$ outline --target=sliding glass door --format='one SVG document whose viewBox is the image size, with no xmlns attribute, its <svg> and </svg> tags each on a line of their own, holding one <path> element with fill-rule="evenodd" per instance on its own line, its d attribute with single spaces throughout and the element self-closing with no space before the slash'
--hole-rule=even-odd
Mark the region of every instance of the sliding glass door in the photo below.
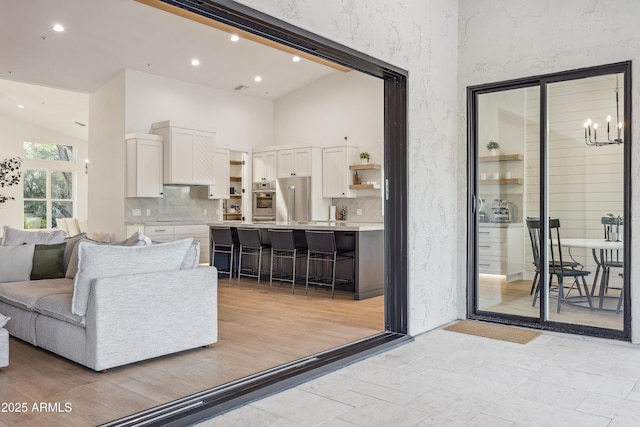
<svg viewBox="0 0 640 427">
<path fill-rule="evenodd" d="M 469 89 L 469 169 L 470 173 L 469 246 L 469 317 L 479 318 L 593 335 L 627 338 L 629 321 L 628 284 L 629 234 L 624 227 L 630 207 L 629 174 L 630 166 L 628 141 L 630 137 L 629 62 L 602 67 L 477 87 Z"/>
</svg>

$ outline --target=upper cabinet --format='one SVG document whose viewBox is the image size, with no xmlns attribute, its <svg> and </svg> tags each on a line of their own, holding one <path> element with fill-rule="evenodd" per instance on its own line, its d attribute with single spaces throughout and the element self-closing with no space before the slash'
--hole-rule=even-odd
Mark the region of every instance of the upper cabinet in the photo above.
<svg viewBox="0 0 640 427">
<path fill-rule="evenodd" d="M 213 199 L 228 199 L 230 191 L 230 153 L 229 149 L 217 148 L 215 150 L 213 175 L 214 173 L 214 184 L 209 186 L 208 198 Z"/>
<path fill-rule="evenodd" d="M 300 177 L 311 176 L 312 166 L 312 148 L 297 148 L 295 149 L 278 150 L 277 155 L 277 177 L 281 178 Z"/>
<path fill-rule="evenodd" d="M 271 181 L 276 180 L 277 174 L 277 151 L 265 151 L 263 152 L 257 152 L 253 154 L 253 169 L 252 178 L 253 182 Z"/>
<path fill-rule="evenodd" d="M 207 185 L 215 184 L 215 132 L 191 129 L 174 125 L 167 121 L 152 124 L 153 133 L 160 135 L 164 138 L 164 184 Z"/>
<path fill-rule="evenodd" d="M 329 147 L 323 149 L 323 197 L 328 198 L 334 198 L 355 197 L 354 191 L 349 188 L 351 177 L 349 169 L 349 165 L 357 162 L 359 157 L 359 151 L 357 147 L 349 146 L 339 146 L 337 147 Z"/>
<path fill-rule="evenodd" d="M 135 133 L 125 134 L 126 144 L 126 197 L 163 197 L 163 137 L 156 135 Z"/>
</svg>

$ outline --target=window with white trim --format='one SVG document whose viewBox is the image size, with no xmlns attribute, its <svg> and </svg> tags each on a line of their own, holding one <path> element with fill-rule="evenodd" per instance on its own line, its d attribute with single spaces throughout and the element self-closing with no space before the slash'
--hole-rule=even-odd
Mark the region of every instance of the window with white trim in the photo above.
<svg viewBox="0 0 640 427">
<path fill-rule="evenodd" d="M 24 209 L 24 229 L 57 228 L 57 218 L 69 218 L 74 216 L 75 194 L 74 183 L 76 164 L 73 155 L 73 146 L 69 145 L 46 144 L 31 142 L 24 142 L 24 160 L 23 185 Z"/>
</svg>

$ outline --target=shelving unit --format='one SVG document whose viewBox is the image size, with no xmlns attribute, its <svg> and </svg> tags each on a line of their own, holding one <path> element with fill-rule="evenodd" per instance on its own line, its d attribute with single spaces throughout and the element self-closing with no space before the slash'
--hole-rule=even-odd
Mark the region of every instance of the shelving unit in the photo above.
<svg viewBox="0 0 640 427">
<path fill-rule="evenodd" d="M 366 163 L 368 164 L 350 165 L 349 168 L 351 170 L 373 170 L 380 169 L 382 165 L 376 164 L 372 164 Z"/>
<path fill-rule="evenodd" d="M 230 168 L 229 186 L 235 189 L 235 193 L 229 195 L 229 199 L 224 200 L 223 207 L 223 220 L 228 221 L 239 221 L 243 219 L 243 191 L 244 193 L 243 180 L 244 160 L 239 160 L 239 157 L 242 157 L 243 153 L 231 151 Z M 240 206 L 240 211 L 238 212 L 231 207 L 235 205 Z"/>
<path fill-rule="evenodd" d="M 525 157 L 521 154 L 505 154 L 507 155 L 484 156 L 479 157 L 479 163 L 490 162 L 514 161 L 522 161 Z"/>
<path fill-rule="evenodd" d="M 490 211 L 491 201 L 502 200 L 511 203 L 515 208 L 516 221 L 522 221 L 523 194 L 525 181 L 524 174 L 524 154 L 514 153 L 512 154 L 505 154 L 482 156 L 478 157 L 479 167 L 479 197 L 485 200 L 485 204 L 484 211 L 491 215 Z M 499 178 L 493 178 L 497 174 Z M 485 179 L 481 179 L 484 174 Z"/>
<path fill-rule="evenodd" d="M 356 171 L 376 171 L 381 169 L 381 164 L 366 163 L 368 164 L 357 164 L 349 165 L 349 170 Z M 381 187 L 380 180 L 381 182 L 381 178 L 378 174 L 376 184 L 350 184 L 349 189 L 357 190 L 380 189 Z"/>
<path fill-rule="evenodd" d="M 503 178 L 499 179 L 490 179 L 482 180 L 480 181 L 480 185 L 498 185 L 519 184 L 524 184 L 524 179 L 522 178 Z"/>
</svg>

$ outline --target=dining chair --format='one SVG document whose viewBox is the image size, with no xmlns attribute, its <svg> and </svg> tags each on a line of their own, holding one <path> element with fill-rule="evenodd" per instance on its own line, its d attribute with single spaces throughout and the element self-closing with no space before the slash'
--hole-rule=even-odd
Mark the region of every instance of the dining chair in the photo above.
<svg viewBox="0 0 640 427">
<path fill-rule="evenodd" d="M 595 289 L 598 282 L 599 273 L 603 273 L 600 282 L 604 288 L 603 292 L 606 293 L 609 288 L 609 282 L 611 270 L 613 268 L 623 268 L 624 266 L 622 256 L 619 250 L 600 250 L 600 256 L 597 256 L 596 249 L 593 249 L 593 255 L 597 265 L 591 292 L 591 296 L 595 295 Z M 610 241 L 615 240 L 617 234 L 614 229 L 618 230 L 622 222 L 616 223 L 616 218 L 609 216 L 600 218 L 603 226 L 604 236 L 605 240 Z"/>
<path fill-rule="evenodd" d="M 549 219 L 548 223 L 549 257 L 549 276 L 550 290 L 557 291 L 557 312 L 560 313 L 562 304 L 566 302 L 572 302 L 569 296 L 574 287 L 578 290 L 579 298 L 585 298 L 591 311 L 593 309 L 591 295 L 585 278 L 592 272 L 580 269 L 573 265 L 578 264 L 575 260 L 567 261 L 564 260 L 560 233 L 560 219 Z M 541 265 L 540 236 L 541 224 L 539 218 L 533 218 L 529 217 L 526 221 L 530 236 L 532 245 L 532 249 L 536 271 L 534 282 L 535 291 L 532 305 L 535 306 L 540 291 Z M 573 279 L 572 284 L 565 293 L 564 279 L 568 277 Z M 553 276 L 556 276 L 557 286 L 551 287 Z"/>
<path fill-rule="evenodd" d="M 538 267 L 539 263 L 539 254 L 540 252 L 539 247 L 540 237 L 539 217 L 527 217 L 527 225 L 530 239 L 532 246 L 532 251 L 534 259 L 533 263 L 536 268 L 530 291 L 530 295 L 532 296 L 538 284 L 540 271 Z M 574 259 L 570 254 L 570 260 L 555 261 L 549 260 L 549 265 L 556 264 L 555 266 L 560 267 L 583 270 L 583 265 Z M 530 226 L 529 219 L 534 226 Z"/>
</svg>

